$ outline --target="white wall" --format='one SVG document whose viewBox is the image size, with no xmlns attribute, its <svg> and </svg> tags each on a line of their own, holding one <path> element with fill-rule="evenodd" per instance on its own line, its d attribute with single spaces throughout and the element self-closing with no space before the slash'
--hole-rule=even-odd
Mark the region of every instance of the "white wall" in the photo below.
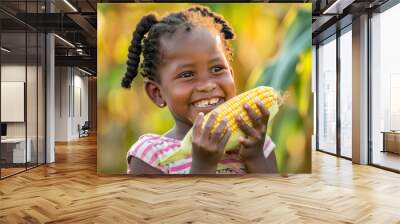
<svg viewBox="0 0 400 224">
<path fill-rule="evenodd" d="M 1 81 L 6 81 L 12 82 L 16 81 L 21 82 L 25 82 L 25 72 L 26 74 L 25 68 L 26 70 L 25 65 L 11 64 L 7 65 L 2 65 L 1 68 Z M 23 122 L 10 122 L 12 123 L 7 123 L 7 136 L 10 137 L 25 137 L 25 123 Z M 28 66 L 28 70 L 30 70 L 33 68 Z M 1 110 L 7 110 L 7 108 L 1 108 Z"/>
<path fill-rule="evenodd" d="M 26 69 L 25 65 L 11 64 L 1 65 L 1 81 L 11 81 L 26 82 L 25 77 L 26 72 L 25 68 Z M 7 136 L 10 137 L 25 137 L 25 122 L 7 122 Z M 32 72 L 36 68 L 32 66 L 27 66 L 27 68 L 28 74 Z M 33 93 L 28 92 L 27 95 L 29 97 L 36 97 L 36 91 Z M 30 117 L 28 117 L 28 121 L 34 120 Z M 1 108 L 1 110 L 7 110 L 7 108 Z M 30 115 L 29 113 L 28 116 Z"/>
<path fill-rule="evenodd" d="M 85 75 L 75 68 L 69 67 L 56 67 L 56 91 L 55 95 L 56 119 L 56 132 L 55 141 L 70 141 L 79 137 L 78 128 L 78 124 L 83 125 L 88 119 L 88 78 L 82 75 Z"/>
<path fill-rule="evenodd" d="M 2 65 L 1 68 L 1 80 L 4 81 L 20 81 L 25 82 L 25 65 L 15 65 L 17 64 L 11 65 L 11 64 L 9 65 Z M 28 70 L 33 68 L 28 66 Z"/>
<path fill-rule="evenodd" d="M 37 67 L 32 65 L 25 66 L 25 64 L 3 64 L 1 67 L 1 75 L 2 81 L 17 82 L 22 82 L 26 83 L 26 107 L 25 102 L 21 102 L 24 104 L 20 109 L 23 114 L 26 112 L 27 120 L 20 122 L 7 122 L 7 137 L 12 138 L 25 138 L 25 134 L 29 140 L 31 149 L 32 161 L 35 162 L 38 157 L 40 163 L 44 163 L 45 155 L 44 157 L 45 143 L 44 135 L 45 133 L 44 127 L 45 123 L 44 116 L 44 84 L 43 80 L 44 76 L 41 65 Z M 15 111 L 6 111 L 14 109 L 10 107 L 1 107 L 2 112 L 8 112 L 15 113 Z M 7 97 L 7 95 L 2 95 L 2 98 Z"/>
<path fill-rule="evenodd" d="M 1 122 L 25 122 L 24 114 L 25 90 L 25 82 L 9 82 L 1 81 L 1 108 L 5 108 L 1 110 Z M 36 109 L 36 104 L 35 107 Z"/>
<path fill-rule="evenodd" d="M 68 118 L 69 116 L 68 111 L 69 105 L 68 101 L 69 99 L 68 92 L 69 82 L 70 77 L 68 75 L 69 68 L 65 67 L 56 67 L 55 70 L 55 128 L 55 141 L 68 141 Z"/>
<path fill-rule="evenodd" d="M 86 77 L 80 76 L 84 74 L 82 73 L 78 70 L 74 70 L 75 75 L 74 76 L 74 84 L 73 82 L 74 88 L 74 97 L 73 95 L 74 101 L 74 106 L 73 110 L 75 111 L 74 116 L 72 120 L 72 132 L 71 134 L 76 137 L 77 137 L 79 133 L 77 128 L 78 124 L 83 125 L 85 121 L 88 121 L 88 78 Z M 77 76 L 77 71 L 79 72 Z"/>
</svg>

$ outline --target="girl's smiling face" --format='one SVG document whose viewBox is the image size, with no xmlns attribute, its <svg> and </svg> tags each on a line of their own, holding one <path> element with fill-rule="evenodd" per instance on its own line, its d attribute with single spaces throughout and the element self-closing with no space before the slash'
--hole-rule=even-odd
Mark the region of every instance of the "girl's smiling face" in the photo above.
<svg viewBox="0 0 400 224">
<path fill-rule="evenodd" d="M 158 68 L 158 72 L 160 83 L 160 94 L 172 113 L 176 121 L 180 121 L 192 125 L 199 112 L 207 113 L 229 99 L 235 96 L 236 92 L 233 75 L 225 54 L 225 47 L 219 33 L 213 32 L 209 29 L 204 27 L 192 27 L 190 31 L 181 28 L 171 35 L 160 39 L 161 53 L 161 63 Z"/>
</svg>

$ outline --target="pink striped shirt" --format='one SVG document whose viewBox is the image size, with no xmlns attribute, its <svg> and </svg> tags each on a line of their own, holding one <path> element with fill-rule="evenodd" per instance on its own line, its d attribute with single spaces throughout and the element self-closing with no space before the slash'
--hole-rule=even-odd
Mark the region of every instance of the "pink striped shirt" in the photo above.
<svg viewBox="0 0 400 224">
<path fill-rule="evenodd" d="M 181 141 L 176 139 L 171 138 L 154 134 L 147 134 L 140 136 L 137 142 L 132 145 L 127 154 L 127 158 L 128 166 L 127 173 L 131 175 L 130 164 L 131 157 L 136 157 L 151 166 L 161 171 L 165 174 L 188 174 L 190 171 L 192 160 L 191 156 L 171 163 L 166 165 L 161 165 L 159 162 L 166 154 L 178 149 L 180 147 Z M 244 165 L 240 159 L 238 150 L 234 150 L 225 153 L 217 167 L 216 174 L 245 174 L 246 170 Z M 266 159 L 275 148 L 275 145 L 267 135 L 263 148 Z"/>
</svg>

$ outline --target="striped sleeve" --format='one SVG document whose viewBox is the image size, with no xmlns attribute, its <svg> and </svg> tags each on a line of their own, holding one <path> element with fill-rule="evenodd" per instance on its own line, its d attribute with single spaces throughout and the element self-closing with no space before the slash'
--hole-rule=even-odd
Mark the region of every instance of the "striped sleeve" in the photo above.
<svg viewBox="0 0 400 224">
<path fill-rule="evenodd" d="M 132 145 L 127 153 L 127 174 L 131 174 L 133 172 L 130 168 L 130 160 L 134 157 L 141 160 L 151 166 L 160 170 L 165 173 L 165 169 L 161 166 L 159 166 L 158 161 L 159 153 L 158 151 L 159 147 L 157 147 L 161 144 L 160 140 L 160 136 L 147 134 L 148 135 L 143 135 L 139 138 L 137 142 Z"/>
<path fill-rule="evenodd" d="M 127 173 L 130 174 L 133 172 L 130 169 L 130 161 L 133 156 L 140 160 L 157 169 L 162 171 L 164 173 L 168 173 L 169 167 L 161 165 L 159 161 L 167 153 L 176 148 L 180 146 L 180 141 L 158 135 L 152 134 L 147 134 L 140 137 L 136 143 L 130 148 L 127 154 L 127 160 L 128 164 Z"/>
<path fill-rule="evenodd" d="M 275 145 L 270 137 L 267 135 L 265 139 L 264 146 L 263 145 L 263 150 L 265 158 L 269 158 L 268 157 L 273 150 L 275 149 Z"/>
</svg>

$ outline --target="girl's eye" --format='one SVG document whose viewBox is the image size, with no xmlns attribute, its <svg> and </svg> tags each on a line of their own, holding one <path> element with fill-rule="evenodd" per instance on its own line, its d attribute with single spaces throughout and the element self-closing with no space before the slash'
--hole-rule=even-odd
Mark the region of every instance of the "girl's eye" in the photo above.
<svg viewBox="0 0 400 224">
<path fill-rule="evenodd" d="M 180 78 L 189 78 L 193 76 L 193 73 L 191 72 L 185 72 L 181 73 L 177 76 Z"/>
<path fill-rule="evenodd" d="M 215 73 L 219 72 L 224 69 L 222 66 L 215 66 L 211 68 L 211 72 L 214 73 Z"/>
</svg>

